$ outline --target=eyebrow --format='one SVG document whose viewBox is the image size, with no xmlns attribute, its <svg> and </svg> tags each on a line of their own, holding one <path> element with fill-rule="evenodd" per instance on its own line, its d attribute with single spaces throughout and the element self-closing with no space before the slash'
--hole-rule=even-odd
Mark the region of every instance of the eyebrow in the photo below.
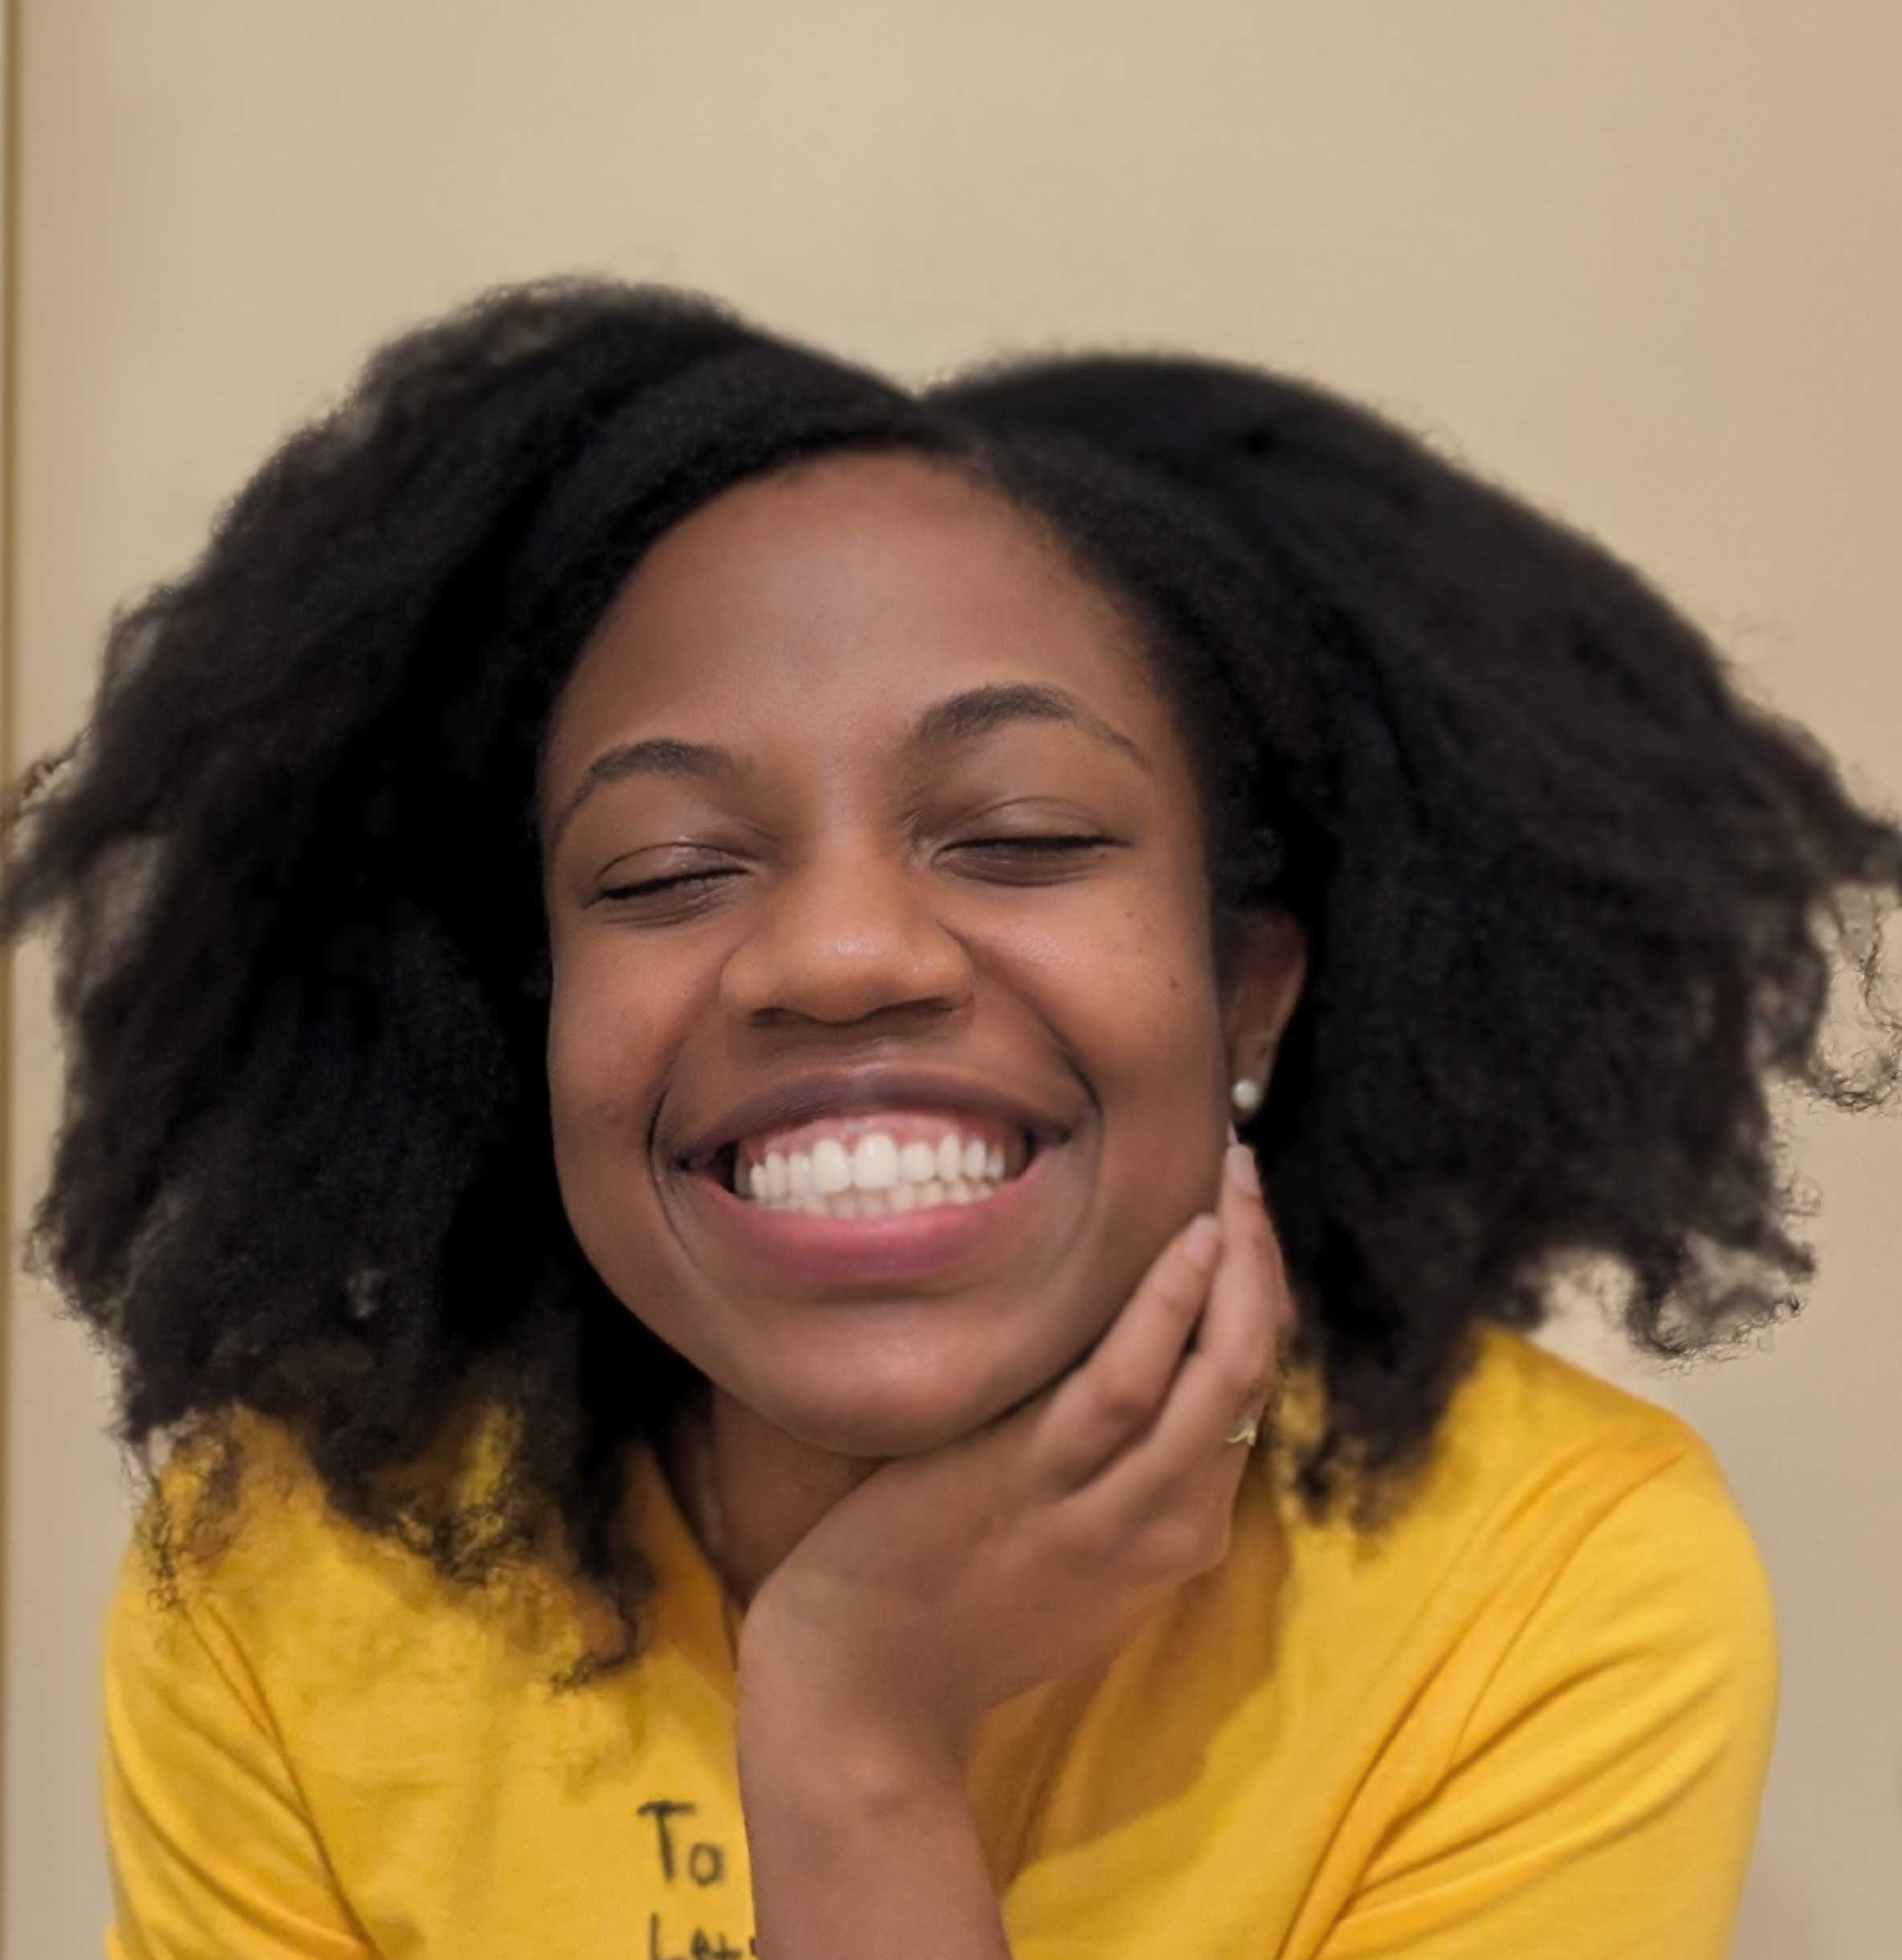
<svg viewBox="0 0 1902 1960">
<path fill-rule="evenodd" d="M 1135 742 L 1061 687 L 1041 683 L 1000 683 L 975 687 L 945 698 L 922 711 L 904 745 L 909 753 L 938 752 L 968 743 L 1020 721 L 1047 721 L 1068 724 L 1123 755 L 1152 776 L 1155 766 Z M 689 777 L 714 780 L 742 780 L 755 773 L 752 762 L 717 745 L 658 736 L 610 748 L 593 760 L 554 821 L 548 846 L 551 853 L 582 804 L 602 785 L 635 777 Z"/>
</svg>

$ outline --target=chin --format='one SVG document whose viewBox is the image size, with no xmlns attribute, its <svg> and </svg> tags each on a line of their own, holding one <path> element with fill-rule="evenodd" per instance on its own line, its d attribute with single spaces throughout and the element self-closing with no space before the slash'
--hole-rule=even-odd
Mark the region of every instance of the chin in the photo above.
<svg viewBox="0 0 1902 1960">
<path fill-rule="evenodd" d="M 778 1392 L 752 1400 L 754 1408 L 799 1443 L 814 1449 L 845 1457 L 887 1458 L 925 1453 L 984 1426 L 1031 1392 L 1014 1392 L 992 1382 L 974 1381 L 962 1389 L 941 1367 L 908 1372 L 902 1379 L 839 1380 L 802 1384 L 805 1392 L 782 1384 Z"/>
<path fill-rule="evenodd" d="M 800 1410 L 772 1418 L 781 1428 L 807 1448 L 837 1456 L 861 1458 L 887 1458 L 922 1454 L 982 1425 L 989 1418 L 984 1412 L 947 1411 L 939 1398 L 928 1411 L 894 1408 L 890 1403 L 850 1409 Z"/>
</svg>

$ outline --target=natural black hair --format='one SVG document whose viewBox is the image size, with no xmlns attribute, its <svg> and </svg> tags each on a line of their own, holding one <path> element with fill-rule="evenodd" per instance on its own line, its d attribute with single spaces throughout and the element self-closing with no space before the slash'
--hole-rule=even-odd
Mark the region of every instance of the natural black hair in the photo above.
<svg viewBox="0 0 1902 1960">
<path fill-rule="evenodd" d="M 590 279 L 504 288 L 381 349 L 340 409 L 290 438 L 224 512 L 199 562 L 116 619 L 90 725 L 16 790 L 0 935 L 55 921 L 69 1088 L 36 1253 L 119 1364 L 120 1440 L 145 1459 L 161 1437 L 233 1450 L 241 1411 L 292 1432 L 340 1510 L 472 1580 L 555 1546 L 614 1603 L 627 1656 L 652 1578 L 613 1530 L 629 1443 L 655 1432 L 698 1379 L 593 1273 L 567 1227 L 553 1174 L 544 1053 L 548 976 L 532 797 L 539 745 L 555 696 L 612 593 L 666 527 L 733 483 L 829 453 L 896 450 L 939 458 L 1032 512 L 1126 609 L 1196 763 L 1210 843 L 1212 941 L 1224 973 L 1241 922 L 1281 907 L 1305 928 L 1309 976 L 1251 1138 L 1261 1159 L 1325 1404 L 1297 1477 L 1318 1514 L 1354 1491 L 1363 1522 L 1421 1459 L 1485 1320 L 1533 1327 L 1570 1262 L 1595 1260 L 1623 1276 L 1627 1326 L 1653 1351 L 1676 1354 L 1763 1321 L 1811 1271 L 1779 1175 L 1770 1094 L 1782 1083 L 1855 1107 L 1880 1101 L 1896 1074 L 1893 1029 L 1853 1078 L 1825 1056 L 1832 965 L 1845 948 L 1875 993 L 1880 917 L 1902 890 L 1902 832 L 1855 803 L 1809 737 L 1742 698 L 1709 642 L 1621 562 L 1371 414 L 1303 383 L 1187 357 L 1069 356 L 995 364 L 914 390 L 764 332 L 700 296 Z M 507 1472 L 479 1502 L 415 1470 L 478 1411 L 509 1417 Z"/>
</svg>

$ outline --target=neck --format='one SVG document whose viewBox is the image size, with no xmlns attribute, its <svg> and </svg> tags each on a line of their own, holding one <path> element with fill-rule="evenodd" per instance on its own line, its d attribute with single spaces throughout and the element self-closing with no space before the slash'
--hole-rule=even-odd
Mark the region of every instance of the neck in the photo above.
<svg viewBox="0 0 1902 1960">
<path fill-rule="evenodd" d="M 815 1449 L 798 1441 L 720 1389 L 715 1387 L 682 1409 L 673 1424 L 663 1457 L 678 1502 L 729 1594 L 745 1609 L 766 1579 L 819 1519 L 877 1467 L 881 1459 L 856 1457 Z"/>
</svg>

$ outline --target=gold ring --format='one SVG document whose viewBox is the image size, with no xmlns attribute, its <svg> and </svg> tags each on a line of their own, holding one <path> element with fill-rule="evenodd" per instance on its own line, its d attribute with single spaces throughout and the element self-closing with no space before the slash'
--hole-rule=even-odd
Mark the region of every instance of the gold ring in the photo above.
<svg viewBox="0 0 1902 1960">
<path fill-rule="evenodd" d="M 1258 1439 L 1260 1422 L 1262 1412 L 1258 1409 L 1250 1411 L 1235 1431 L 1224 1438 L 1224 1443 L 1252 1446 Z"/>
</svg>

